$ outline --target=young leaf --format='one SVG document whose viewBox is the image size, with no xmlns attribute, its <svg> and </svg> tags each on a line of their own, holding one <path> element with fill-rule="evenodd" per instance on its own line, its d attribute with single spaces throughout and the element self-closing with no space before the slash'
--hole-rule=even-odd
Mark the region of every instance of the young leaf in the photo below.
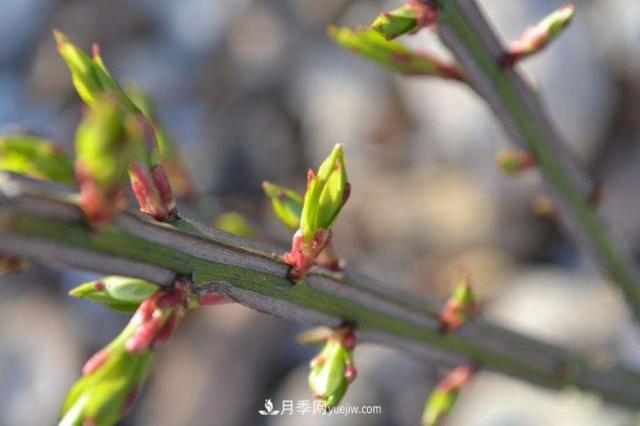
<svg viewBox="0 0 640 426">
<path fill-rule="evenodd" d="M 303 198 L 296 192 L 290 189 L 265 181 L 264 181 L 262 185 L 265 192 L 272 202 L 272 207 L 278 218 L 288 227 L 293 230 L 299 229 L 300 224 L 300 217 L 302 212 L 303 202 Z"/>
<path fill-rule="evenodd" d="M 353 30 L 343 27 L 330 26 L 328 30 L 329 35 L 341 46 L 359 55 L 369 59 L 397 72 L 408 75 L 436 76 L 447 79 L 464 80 L 460 70 L 456 64 L 450 63 L 426 53 L 420 53 L 412 51 L 400 42 L 386 40 L 384 36 L 372 29 L 363 29 Z"/>
<path fill-rule="evenodd" d="M 54 144 L 49 140 L 34 136 L 22 135 L 7 135 L 0 138 L 0 169 L 26 175 L 34 178 L 61 183 L 67 185 L 74 185 L 73 170 L 73 163 L 70 157 L 65 154 Z"/>
<path fill-rule="evenodd" d="M 89 300 L 106 306 L 118 312 L 123 312 L 127 313 L 134 312 L 144 300 L 148 298 L 160 288 L 157 285 L 143 280 L 119 276 L 108 276 L 98 280 L 81 284 L 68 293 L 72 296 Z"/>
<path fill-rule="evenodd" d="M 419 1 L 411 0 L 402 6 L 390 12 L 384 12 L 379 15 L 370 26 L 373 29 L 385 37 L 386 40 L 391 40 L 397 37 L 408 33 L 412 34 L 429 25 L 435 22 L 437 13 L 433 7 Z"/>
</svg>

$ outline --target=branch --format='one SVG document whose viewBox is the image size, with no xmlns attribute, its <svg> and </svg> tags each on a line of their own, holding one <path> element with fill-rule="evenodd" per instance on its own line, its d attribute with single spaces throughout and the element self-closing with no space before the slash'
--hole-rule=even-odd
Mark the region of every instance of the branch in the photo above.
<svg viewBox="0 0 640 426">
<path fill-rule="evenodd" d="M 611 279 L 619 285 L 636 318 L 640 319 L 640 272 L 628 251 L 616 237 L 612 235 L 609 227 L 590 204 L 590 197 L 597 188 L 568 151 L 566 144 L 552 123 L 534 91 L 515 70 L 502 66 L 500 62 L 505 50 L 474 0 L 421 0 L 426 3 L 435 3 L 439 9 L 439 33 L 442 40 L 453 53 L 473 87 L 489 104 L 514 142 L 534 155 L 548 187 L 561 220 L 570 233 L 575 236 L 579 246 L 598 263 Z"/>
<path fill-rule="evenodd" d="M 573 386 L 592 392 L 615 404 L 632 407 L 640 405 L 640 374 L 621 366 L 602 368 L 591 367 L 588 360 L 559 347 L 541 342 L 478 319 L 472 321 L 454 333 L 442 334 L 439 330 L 439 307 L 434 303 L 386 288 L 375 280 L 352 271 L 338 274 L 319 269 L 294 286 L 286 279 L 288 268 L 275 253 L 281 251 L 210 229 L 181 217 L 171 225 L 151 221 L 139 212 L 126 211 L 117 215 L 114 224 L 101 232 L 93 231 L 84 224 L 82 213 L 76 206 L 73 194 L 45 183 L 7 173 L 0 173 L 0 251 L 7 253 L 94 271 L 130 276 L 168 285 L 176 274 L 191 274 L 198 293 L 217 292 L 256 310 L 294 321 L 337 327 L 347 322 L 356 323 L 358 338 L 399 348 L 426 357 L 429 361 L 453 365 L 470 363 L 552 389 Z"/>
</svg>

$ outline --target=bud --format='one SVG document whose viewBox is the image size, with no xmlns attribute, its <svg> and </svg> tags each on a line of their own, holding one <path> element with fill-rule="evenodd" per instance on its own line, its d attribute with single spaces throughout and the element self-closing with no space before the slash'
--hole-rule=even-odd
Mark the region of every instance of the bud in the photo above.
<svg viewBox="0 0 640 426">
<path fill-rule="evenodd" d="M 424 408 L 422 419 L 422 426 L 438 426 L 446 416 L 452 409 L 461 390 L 465 387 L 475 374 L 475 370 L 469 366 L 459 366 L 447 375 L 436 387 L 429 397 Z"/>
<path fill-rule="evenodd" d="M 135 150 L 134 142 L 130 140 L 127 129 L 128 125 L 117 102 L 111 96 L 100 96 L 93 104 L 78 127 L 76 134 L 76 156 L 75 173 L 80 189 L 80 204 L 89 222 L 96 227 L 101 227 L 110 221 L 113 215 L 123 207 L 124 201 L 123 185 L 126 180 L 127 171 Z"/>
<path fill-rule="evenodd" d="M 505 66 L 511 67 L 521 60 L 525 58 L 541 51 L 551 42 L 558 37 L 561 33 L 572 21 L 575 14 L 575 4 L 568 4 L 555 11 L 546 17 L 534 26 L 527 28 L 520 37 L 509 45 L 509 50 L 504 56 L 502 61 Z"/>
<path fill-rule="evenodd" d="M 347 176 L 343 150 L 341 145 L 337 144 L 329 156 L 321 165 L 317 174 L 310 169 L 307 176 L 307 187 L 300 216 L 299 230 L 294 235 L 290 252 L 284 255 L 283 260 L 292 267 L 289 276 L 295 280 L 302 279 L 314 265 L 320 253 L 327 247 L 331 245 L 332 235 L 330 228 L 349 197 L 350 187 Z M 333 251 L 328 253 L 325 260 L 332 265 L 339 266 L 340 262 Z M 267 186 L 265 190 L 274 188 Z"/>
<path fill-rule="evenodd" d="M 98 280 L 84 283 L 70 291 L 70 295 L 104 305 L 115 311 L 124 313 L 135 312 L 141 303 L 148 298 L 160 288 L 157 285 L 146 281 L 128 277 L 116 276 L 108 276 Z"/>
<path fill-rule="evenodd" d="M 496 159 L 496 162 L 501 171 L 507 175 L 512 176 L 520 173 L 531 168 L 535 165 L 535 157 L 530 153 L 521 150 L 513 149 L 507 149 L 500 151 Z"/>
<path fill-rule="evenodd" d="M 126 93 L 136 106 L 153 124 L 155 135 L 158 145 L 160 151 L 162 164 L 168 176 L 176 196 L 180 198 L 191 198 L 196 197 L 197 193 L 188 169 L 185 167 L 183 157 L 177 145 L 172 142 L 164 128 L 160 125 L 155 106 L 151 98 L 147 95 L 136 85 L 130 83 L 126 85 Z"/>
<path fill-rule="evenodd" d="M 317 235 L 319 231 L 328 231 L 348 198 L 350 191 L 350 186 L 347 177 L 342 145 L 337 144 L 329 156 L 320 166 L 317 175 L 310 169 L 308 176 L 307 189 L 305 194 L 302 211 L 300 217 L 300 228 L 305 242 L 311 242 Z"/>
<path fill-rule="evenodd" d="M 339 45 L 355 53 L 380 64 L 391 70 L 407 75 L 435 76 L 443 78 L 464 81 L 461 71 L 456 63 L 450 63 L 426 53 L 420 53 L 412 51 L 400 42 L 394 40 L 390 41 L 373 29 L 363 29 L 353 30 L 343 27 L 330 26 L 327 33 Z"/>
<path fill-rule="evenodd" d="M 298 193 L 290 189 L 265 181 L 262 184 L 263 189 L 266 194 L 272 201 L 272 207 L 278 218 L 288 227 L 293 230 L 299 229 L 300 223 L 300 218 L 303 206 L 303 199 Z"/>
<path fill-rule="evenodd" d="M 244 238 L 254 238 L 258 236 L 258 232 L 250 222 L 242 215 L 236 212 L 227 212 L 218 216 L 215 227 L 219 230 Z"/>
<path fill-rule="evenodd" d="M 160 162 L 160 153 L 155 136 L 152 123 L 140 113 L 131 117 L 135 119 L 129 129 L 131 138 L 136 141 L 136 151 L 135 158 L 129 170 L 129 174 L 132 189 L 142 212 L 150 215 L 159 221 L 167 222 L 175 218 L 177 213 L 176 204 L 168 178 Z"/>
<path fill-rule="evenodd" d="M 391 40 L 397 37 L 408 33 L 413 34 L 425 27 L 430 25 L 436 21 L 437 15 L 436 9 L 429 5 L 415 0 L 410 0 L 405 5 L 390 12 L 383 12 L 373 22 L 370 27 L 382 35 L 387 40 Z"/>
<path fill-rule="evenodd" d="M 184 317 L 191 295 L 188 282 L 183 278 L 178 278 L 171 290 L 159 290 L 142 302 L 126 327 L 111 343 L 92 357 L 82 369 L 83 375 L 70 390 L 63 405 L 61 425 L 93 424 L 100 425 L 115 425 L 130 409 L 145 381 L 148 369 L 154 355 L 154 349 L 169 338 L 180 320 Z M 130 292 L 127 297 L 136 298 Z"/>
<path fill-rule="evenodd" d="M 7 135 L 0 138 L 0 170 L 5 170 L 35 178 L 74 186 L 73 169 L 73 161 L 53 143 L 46 139 L 34 136 L 22 135 Z"/>
<path fill-rule="evenodd" d="M 327 339 L 324 347 L 320 354 L 311 361 L 311 371 L 309 377 L 309 384 L 312 391 L 316 397 L 325 401 L 325 407 L 329 408 L 333 407 L 339 403 L 345 394 L 349 384 L 355 379 L 356 373 L 352 354 L 355 344 L 355 336 L 352 328 L 343 328 L 337 330 Z"/>
<path fill-rule="evenodd" d="M 82 425 L 91 425 L 110 426 L 115 424 L 128 413 L 145 381 L 149 367 L 155 354 L 150 351 L 141 356 L 133 355 L 124 350 L 120 345 L 114 345 L 117 339 L 108 348 L 97 353 L 83 369 L 85 374 L 76 382 L 69 392 L 62 408 L 62 418 L 59 425 L 63 426 Z"/>
<path fill-rule="evenodd" d="M 459 281 L 453 294 L 447 302 L 441 315 L 441 329 L 445 332 L 451 332 L 466 324 L 473 314 L 475 307 L 475 299 L 469 281 L 468 276 L 465 274 Z"/>
</svg>

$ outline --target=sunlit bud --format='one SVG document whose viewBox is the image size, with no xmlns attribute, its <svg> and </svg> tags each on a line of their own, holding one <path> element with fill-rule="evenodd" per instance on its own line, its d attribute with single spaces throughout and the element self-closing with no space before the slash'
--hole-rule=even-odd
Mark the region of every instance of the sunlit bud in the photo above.
<svg viewBox="0 0 640 426">
<path fill-rule="evenodd" d="M 220 215 L 218 217 L 215 225 L 216 229 L 241 237 L 248 238 L 255 238 L 260 234 L 255 228 L 242 214 L 235 212 L 228 212 Z"/>
<path fill-rule="evenodd" d="M 85 283 L 71 290 L 69 294 L 72 296 L 89 300 L 106 306 L 118 312 L 135 312 L 139 305 L 159 289 L 157 285 L 146 281 L 128 277 L 116 276 L 108 276 L 98 280 Z"/>
<path fill-rule="evenodd" d="M 512 176 L 520 173 L 533 167 L 536 163 L 535 158 L 532 154 L 521 150 L 513 149 L 505 149 L 507 150 L 500 151 L 496 158 L 496 162 L 501 171 L 507 175 Z"/>
<path fill-rule="evenodd" d="M 328 30 L 329 35 L 341 46 L 357 54 L 380 64 L 393 71 L 408 75 L 427 76 L 432 76 L 463 81 L 464 79 L 458 66 L 427 53 L 413 51 L 400 42 L 395 40 L 390 41 L 385 39 L 383 35 L 372 29 L 362 29 L 354 30 L 344 27 L 331 26 Z"/>
<path fill-rule="evenodd" d="M 468 383 L 472 378 L 475 372 L 473 368 L 469 366 L 459 366 L 449 373 L 436 387 L 430 395 L 425 405 L 422 417 L 422 426 L 435 426 L 440 425 L 442 421 L 452 409 L 460 392 Z"/>
<path fill-rule="evenodd" d="M 296 192 L 290 189 L 265 181 L 264 181 L 262 186 L 266 194 L 271 200 L 273 209 L 278 218 L 288 227 L 293 230 L 299 229 L 300 224 L 300 218 L 303 206 L 303 198 Z"/>
<path fill-rule="evenodd" d="M 73 168 L 73 160 L 49 140 L 35 136 L 21 135 L 8 135 L 0 137 L 0 169 L 29 176 L 33 178 L 56 182 L 68 185 L 74 185 Z"/>
<path fill-rule="evenodd" d="M 148 96 L 136 85 L 129 83 L 125 89 L 128 96 L 137 107 L 153 124 L 156 138 L 161 156 L 161 162 L 168 176 L 175 194 L 179 198 L 186 198 L 195 197 L 197 193 L 189 171 L 185 166 L 182 154 L 177 146 L 169 137 L 166 131 L 161 125 L 152 99 Z"/>
<path fill-rule="evenodd" d="M 349 196 L 350 190 L 350 185 L 348 181 L 342 145 L 337 144 L 329 156 L 321 165 L 317 174 L 310 173 L 309 176 L 300 219 L 300 229 L 306 242 L 310 242 L 316 238 L 318 231 L 329 230 Z"/>
<path fill-rule="evenodd" d="M 575 13 L 575 4 L 568 4 L 555 11 L 546 17 L 534 26 L 527 28 L 521 36 L 510 44 L 507 52 L 504 56 L 502 61 L 505 66 L 512 66 L 522 59 L 537 53 L 544 49 L 548 44 L 559 36 L 562 32 L 571 22 Z"/>
<path fill-rule="evenodd" d="M 132 355 L 118 347 L 107 347 L 92 357 L 83 370 L 83 375 L 73 386 L 65 399 L 62 410 L 62 418 L 58 426 L 92 425 L 109 426 L 115 425 L 130 409 L 145 381 L 154 353 L 148 352 L 141 356 Z"/>
<path fill-rule="evenodd" d="M 357 373 L 353 360 L 352 352 L 355 346 L 355 335 L 352 328 L 346 327 L 335 330 L 325 339 L 319 333 L 315 338 L 325 341 L 323 349 L 311 362 L 311 371 L 309 377 L 309 385 L 314 395 L 325 402 L 325 407 L 330 408 L 338 404 L 345 394 L 349 384 L 355 379 Z"/>
<path fill-rule="evenodd" d="M 164 222 L 172 220 L 177 214 L 175 201 L 169 181 L 160 162 L 160 154 L 152 122 L 141 114 L 129 116 L 127 131 L 129 136 L 135 143 L 136 148 L 134 160 L 129 169 L 129 175 L 132 189 L 137 200 L 141 211 L 152 216 L 156 220 Z"/>
<path fill-rule="evenodd" d="M 430 25 L 436 21 L 437 15 L 436 9 L 422 2 L 411 0 L 401 7 L 389 12 L 383 12 L 373 22 L 370 27 L 384 36 L 387 40 L 391 40 L 406 33 L 412 34 L 425 27 Z"/>
<path fill-rule="evenodd" d="M 441 315 L 441 327 L 443 331 L 448 332 L 455 330 L 468 322 L 474 312 L 475 306 L 475 299 L 469 281 L 468 276 L 465 274 L 458 283 L 453 294 L 449 299 L 446 304 Z"/>
<path fill-rule="evenodd" d="M 88 109 L 83 120 L 78 127 L 76 134 L 76 152 L 75 175 L 80 188 L 80 204 L 89 222 L 94 226 L 99 227 L 109 222 L 112 216 L 123 207 L 124 199 L 123 187 L 127 176 L 127 170 L 135 152 L 134 142 L 129 139 L 124 118 L 121 109 L 113 98 L 109 96 L 102 96 L 95 101 L 92 107 Z"/>
</svg>

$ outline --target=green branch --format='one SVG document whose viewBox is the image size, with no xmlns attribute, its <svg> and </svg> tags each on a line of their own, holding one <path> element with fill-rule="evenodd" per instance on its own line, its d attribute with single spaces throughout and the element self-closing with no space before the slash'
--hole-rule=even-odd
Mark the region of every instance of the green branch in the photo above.
<svg viewBox="0 0 640 426">
<path fill-rule="evenodd" d="M 636 318 L 640 318 L 640 273 L 635 263 L 620 241 L 610 231 L 611 227 L 606 224 L 589 201 L 596 187 L 575 160 L 541 104 L 535 92 L 523 79 L 518 72 L 501 64 L 505 50 L 474 0 L 438 0 L 439 18 L 438 30 L 442 40 L 449 47 L 472 86 L 489 104 L 515 143 L 533 154 L 551 193 L 553 201 L 563 223 L 575 237 L 580 247 L 597 262 L 612 280 L 619 285 Z"/>
<path fill-rule="evenodd" d="M 359 339 L 381 343 L 426 357 L 429 361 L 447 365 L 470 363 L 553 389 L 572 386 L 592 392 L 613 403 L 625 406 L 638 406 L 640 402 L 640 374 L 621 366 L 605 368 L 591 367 L 588 360 L 561 348 L 535 340 L 481 320 L 473 320 L 455 332 L 443 334 L 440 330 L 440 306 L 429 301 L 391 290 L 373 279 L 351 271 L 335 273 L 320 269 L 295 285 L 287 279 L 288 266 L 275 254 L 282 251 L 210 229 L 183 218 L 169 224 L 156 222 L 137 212 L 126 211 L 116 215 L 114 224 L 99 232 L 85 226 L 82 213 L 74 201 L 74 196 L 49 184 L 6 173 L 0 173 L 0 252 L 91 270 L 145 279 L 166 285 L 172 282 L 176 274 L 190 274 L 198 294 L 216 292 L 251 308 L 287 319 L 307 323 L 338 327 L 346 323 L 355 323 Z"/>
</svg>

